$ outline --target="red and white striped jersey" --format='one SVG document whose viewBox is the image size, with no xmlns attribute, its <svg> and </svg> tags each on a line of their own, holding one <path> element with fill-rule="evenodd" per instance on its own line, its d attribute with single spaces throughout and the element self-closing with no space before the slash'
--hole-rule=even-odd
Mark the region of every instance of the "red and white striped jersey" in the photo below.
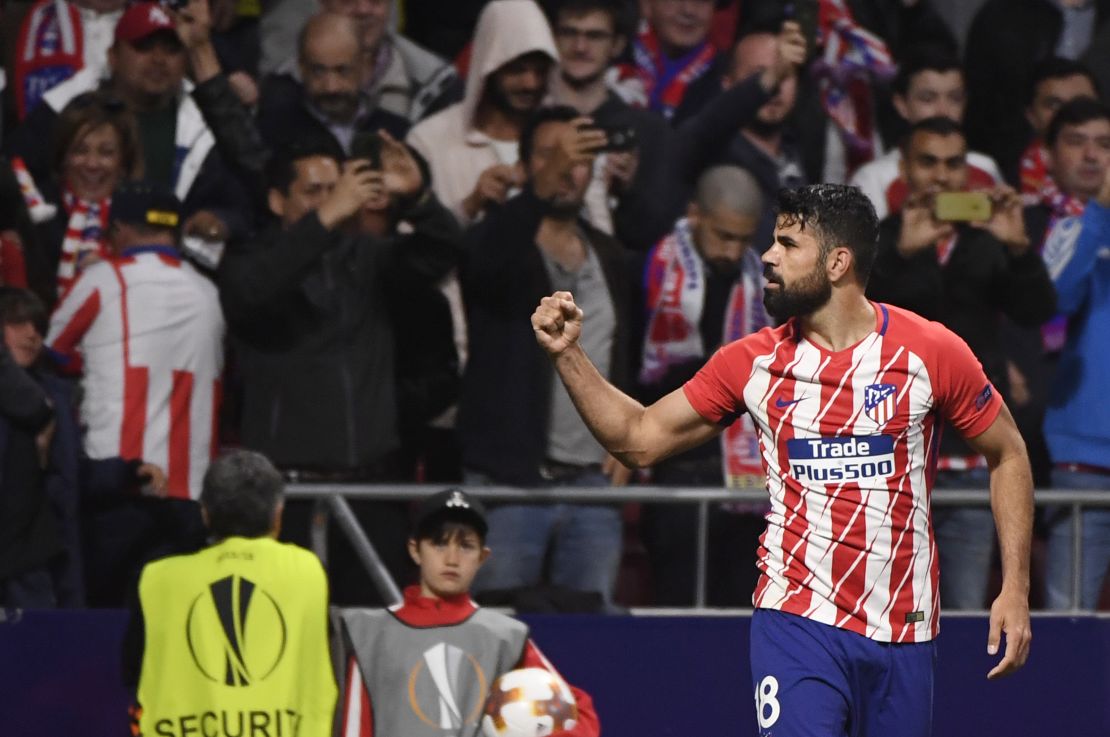
<svg viewBox="0 0 1110 737">
<path fill-rule="evenodd" d="M 84 271 L 65 295 L 52 316 L 47 346 L 83 367 L 83 396 L 81 410 L 85 452 L 93 459 L 119 457 L 157 464 L 167 473 L 170 496 L 198 498 L 203 476 L 215 450 L 225 327 L 215 286 L 181 258 L 173 248 L 150 246 L 127 249 L 119 258 L 98 262 Z"/>
<path fill-rule="evenodd" d="M 1003 403 L 965 342 L 941 325 L 889 305 L 875 304 L 876 329 L 853 347 L 832 353 L 800 336 L 796 319 L 776 329 L 768 328 L 721 348 L 683 389 L 694 410 L 710 421 L 725 424 L 747 410 L 756 424 L 772 505 L 759 551 L 760 579 L 753 599 L 755 607 L 782 610 L 883 641 L 914 642 L 935 638 L 939 624 L 938 562 L 929 506 L 943 415 L 967 438 L 983 433 L 997 417 Z"/>
</svg>

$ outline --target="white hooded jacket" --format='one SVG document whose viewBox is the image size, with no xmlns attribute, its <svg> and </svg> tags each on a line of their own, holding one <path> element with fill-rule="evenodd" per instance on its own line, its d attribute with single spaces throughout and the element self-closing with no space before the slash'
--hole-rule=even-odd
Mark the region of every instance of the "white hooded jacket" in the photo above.
<svg viewBox="0 0 1110 737">
<path fill-rule="evenodd" d="M 427 160 L 431 170 L 433 192 L 465 226 L 469 221 L 462 208 L 462 202 L 472 191 L 481 173 L 489 167 L 503 162 L 498 157 L 490 138 L 473 127 L 474 117 L 489 76 L 508 62 L 520 56 L 538 51 L 546 54 L 557 63 L 558 55 L 549 25 L 539 6 L 532 0 L 494 0 L 484 8 L 476 28 L 464 99 L 421 122 L 410 131 L 407 142 Z"/>
</svg>

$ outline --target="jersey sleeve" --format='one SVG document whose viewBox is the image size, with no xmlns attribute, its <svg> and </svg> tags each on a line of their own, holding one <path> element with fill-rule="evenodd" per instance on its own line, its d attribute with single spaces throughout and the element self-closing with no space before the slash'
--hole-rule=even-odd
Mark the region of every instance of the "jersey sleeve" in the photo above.
<svg viewBox="0 0 1110 737">
<path fill-rule="evenodd" d="M 748 357 L 742 342 L 738 341 L 720 348 L 706 363 L 683 387 L 683 392 L 695 411 L 705 419 L 715 424 L 727 426 L 746 410 L 743 401 L 743 387 L 742 382 L 751 374 L 751 361 Z"/>
<path fill-rule="evenodd" d="M 964 341 L 943 327 L 940 331 L 940 348 L 935 363 L 937 370 L 938 381 L 934 391 L 941 414 L 966 438 L 975 437 L 989 428 L 1001 410 L 1003 401 L 999 393 L 987 378 L 979 361 Z"/>
<path fill-rule="evenodd" d="M 566 684 L 574 696 L 578 711 L 578 718 L 574 729 L 553 733 L 552 737 L 598 737 L 600 733 L 600 726 L 597 714 L 589 694 L 568 683 Z M 542 668 L 551 672 L 565 683 L 567 683 L 531 639 L 528 638 L 520 661 L 516 668 Z"/>
</svg>

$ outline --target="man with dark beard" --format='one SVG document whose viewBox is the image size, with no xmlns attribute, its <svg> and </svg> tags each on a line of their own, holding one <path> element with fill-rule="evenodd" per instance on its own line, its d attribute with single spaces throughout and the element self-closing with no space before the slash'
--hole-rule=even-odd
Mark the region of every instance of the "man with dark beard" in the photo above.
<svg viewBox="0 0 1110 737">
<path fill-rule="evenodd" d="M 647 324 L 639 380 L 642 400 L 653 402 L 685 384 L 720 346 L 773 324 L 762 302 L 762 265 L 753 240 L 764 202 L 757 182 L 747 171 L 731 166 L 710 167 L 699 179 L 695 196 L 671 233 L 649 252 L 645 275 Z M 745 607 L 755 587 L 757 572 L 750 562 L 758 547 L 764 505 L 731 503 L 711 506 L 709 520 L 707 603 L 712 606 Z M 695 603 L 697 542 L 697 506 L 668 504 L 643 504 L 640 527 L 651 563 L 654 605 L 687 606 Z M 719 443 L 706 443 L 663 462 L 652 468 L 652 481 L 657 485 L 756 488 L 764 486 L 757 437 L 751 419 L 745 416 L 731 426 Z"/>
<path fill-rule="evenodd" d="M 1006 635 L 1006 654 L 986 676 L 993 679 L 1012 673 L 1026 661 L 1030 642 L 1029 565 L 1033 512 L 1032 479 L 1024 444 L 1008 410 L 965 343 L 947 329 L 907 311 L 867 300 L 864 291 L 876 251 L 878 224 L 873 206 L 858 189 L 836 185 L 819 185 L 781 192 L 773 244 L 764 255 L 766 308 L 785 323 L 737 340 L 719 350 L 686 385 L 646 408 L 605 380 L 582 349 L 584 313 L 568 290 L 542 299 L 531 320 L 537 342 L 548 352 L 579 413 L 604 447 L 629 466 L 647 466 L 715 437 L 746 411 L 756 425 L 771 504 L 759 557 L 761 576 L 753 598 L 751 664 L 760 734 L 790 737 L 810 734 L 921 737 L 931 734 L 935 641 L 939 623 L 938 570 L 929 508 L 939 422 L 946 418 L 988 462 L 1003 571 L 1002 589 L 991 610 L 987 650 L 997 654 L 1002 632 Z"/>
<path fill-rule="evenodd" d="M 516 165 L 519 138 L 525 122 L 540 106 L 547 91 L 548 75 L 558 56 L 548 23 L 538 5 L 530 0 L 494 0 L 484 8 L 475 31 L 464 100 L 425 120 L 413 128 L 407 141 L 429 162 L 434 193 L 465 226 L 477 219 L 489 205 L 502 203 L 521 186 L 521 173 Z"/>
<path fill-rule="evenodd" d="M 572 289 L 592 310 L 592 331 L 584 346 L 606 377 L 623 386 L 628 380 L 630 284 L 632 273 L 622 246 L 578 217 L 594 156 L 606 138 L 569 107 L 541 109 L 521 133 L 520 158 L 527 175 L 522 192 L 502 205 L 491 205 L 481 223 L 468 233 L 468 256 L 461 274 L 470 332 L 471 358 L 464 379 L 459 418 L 459 431 L 466 482 L 526 486 L 593 486 L 625 484 L 630 472 L 604 451 L 586 428 L 534 341 L 523 318 L 538 298 L 554 289 Z M 604 602 L 610 604 L 621 552 L 621 516 L 614 505 L 500 505 L 490 510 L 488 544 L 497 554 L 478 576 L 476 590 L 521 588 L 539 583 L 547 550 L 551 548 L 550 583 L 574 590 L 600 593 Z"/>
<path fill-rule="evenodd" d="M 350 154 L 353 140 L 358 132 L 384 130 L 399 140 L 408 132 L 408 123 L 404 118 L 376 107 L 361 90 L 364 73 L 362 60 L 365 52 L 362 35 L 356 23 L 346 16 L 322 13 L 310 19 L 301 31 L 298 46 L 297 74 L 278 74 L 269 76 L 262 85 L 258 116 L 259 132 L 272 150 L 285 149 L 308 140 L 331 138 L 344 153 Z"/>
</svg>

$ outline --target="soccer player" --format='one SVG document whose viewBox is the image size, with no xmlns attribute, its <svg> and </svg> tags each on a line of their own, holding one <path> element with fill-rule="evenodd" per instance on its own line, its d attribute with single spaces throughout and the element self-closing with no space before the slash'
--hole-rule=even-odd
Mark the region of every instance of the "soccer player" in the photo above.
<svg viewBox="0 0 1110 737">
<path fill-rule="evenodd" d="M 772 506 L 759 552 L 760 579 L 754 595 L 751 663 L 761 734 L 914 737 L 930 735 L 936 634 L 939 628 L 938 561 L 928 510 L 941 418 L 947 419 L 988 462 L 1003 569 L 1002 591 L 991 607 L 987 652 L 995 655 L 1005 632 L 1006 652 L 987 678 L 1009 675 L 1027 660 L 1031 635 L 1028 604 L 1030 546 L 1033 506 L 1031 473 L 1023 442 L 1008 410 L 966 344 L 947 329 L 904 310 L 866 300 L 864 290 L 876 249 L 877 221 L 873 206 L 858 189 L 837 185 L 819 185 L 781 192 L 773 245 L 764 255 L 765 305 L 782 323 L 723 346 L 687 384 L 646 408 L 602 380 L 578 345 L 584 316 L 567 291 L 545 297 L 531 319 L 538 342 L 549 353 L 579 412 L 608 451 L 630 466 L 646 466 L 716 436 L 742 412 L 749 412 L 757 428 Z"/>
<path fill-rule="evenodd" d="M 405 589 L 403 603 L 388 609 L 345 609 L 340 616 L 339 636 L 347 655 L 341 734 L 345 737 L 440 735 L 476 735 L 491 683 L 502 674 L 515 669 L 540 668 L 559 674 L 530 638 L 527 625 L 515 619 L 477 606 L 468 595 L 475 576 L 492 551 L 485 544 L 488 522 L 482 504 L 459 489 L 451 489 L 424 498 L 417 513 L 415 527 L 407 545 L 410 555 L 419 567 L 419 583 Z M 548 713 L 554 725 L 553 737 L 598 737 L 601 728 L 589 694 L 568 685 L 577 703 L 577 721 L 569 726 L 569 704 L 560 704 Z"/>
</svg>

